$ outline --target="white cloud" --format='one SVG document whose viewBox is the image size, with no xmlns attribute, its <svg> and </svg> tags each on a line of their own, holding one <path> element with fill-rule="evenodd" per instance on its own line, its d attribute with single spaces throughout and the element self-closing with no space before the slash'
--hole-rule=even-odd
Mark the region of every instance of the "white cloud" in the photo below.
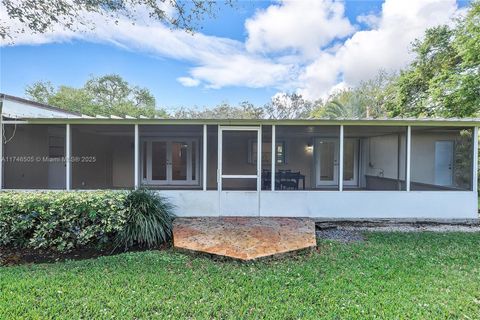
<svg viewBox="0 0 480 320">
<path fill-rule="evenodd" d="M 294 0 L 285 0 L 276 4 L 269 6 L 266 10 L 258 11 L 252 18 L 247 20 L 245 24 L 248 35 L 246 46 L 247 50 L 254 52 L 273 52 L 286 50 L 290 50 L 312 56 L 319 53 L 321 48 L 328 45 L 332 40 L 345 37 L 353 32 L 354 28 L 349 21 L 344 15 L 344 6 L 342 2 L 329 0 L 306 0 L 302 1 Z"/>
<path fill-rule="evenodd" d="M 237 54 L 226 57 L 222 57 L 214 61 L 208 61 L 205 65 L 193 68 L 191 71 L 192 76 L 196 78 L 201 79 L 209 83 L 208 87 L 213 88 L 220 88 L 224 86 L 234 86 L 240 84 L 248 87 L 255 88 L 273 86 L 280 86 L 291 73 L 291 69 L 289 65 L 276 64 L 268 60 L 249 56 L 244 54 Z"/>
<path fill-rule="evenodd" d="M 300 88 L 300 92 L 310 99 L 317 98 L 327 95 L 333 86 L 342 81 L 347 85 L 353 86 L 364 80 L 374 77 L 380 69 L 395 71 L 407 65 L 413 58 L 410 45 L 413 40 L 421 37 L 426 29 L 433 26 L 450 22 L 451 17 L 458 12 L 456 0 L 424 0 L 420 1 L 386 0 L 378 17 L 369 16 L 369 21 L 374 22 L 369 30 L 358 31 L 345 41 L 343 45 L 327 57 L 320 55 L 318 59 L 306 68 L 301 78 L 305 79 L 304 85 Z M 332 73 L 327 80 L 324 72 Z"/>
<path fill-rule="evenodd" d="M 160 23 L 153 21 L 140 9 L 138 21 L 134 25 L 127 19 L 119 19 L 118 26 L 93 13 L 85 13 L 84 18 L 95 22 L 96 29 L 92 30 L 85 28 L 79 32 L 74 32 L 57 27 L 47 34 L 36 34 L 22 33 L 16 40 L 16 44 L 38 44 L 67 41 L 77 39 L 95 42 L 107 42 L 126 49 L 184 61 L 191 65 L 187 73 L 176 80 L 186 87 L 205 86 L 209 88 L 219 88 L 233 86 L 257 88 L 264 87 L 273 87 L 283 91 L 297 91 L 310 99 L 317 99 L 330 93 L 332 89 L 355 85 L 361 81 L 375 76 L 380 69 L 397 70 L 411 61 L 410 43 L 416 38 L 421 37 L 426 28 L 446 22 L 459 11 L 455 0 L 386 0 L 379 13 L 370 13 L 357 17 L 357 21 L 366 25 L 367 30 L 357 30 L 344 15 L 344 2 L 331 0 L 283 0 L 273 4 L 264 10 L 259 10 L 245 22 L 246 42 L 197 33 L 193 35 L 177 30 L 172 30 Z M 9 21 L 12 29 L 22 28 L 17 22 Z M 0 19 L 8 19 L 5 12 L 0 10 Z"/>
<path fill-rule="evenodd" d="M 270 59 L 247 52 L 242 42 L 225 38 L 205 35 L 201 33 L 190 34 L 179 30 L 173 30 L 160 23 L 150 20 L 146 22 L 143 16 L 134 25 L 127 19 L 119 19 L 117 24 L 112 23 L 100 15 L 93 13 L 83 13 L 84 19 L 89 19 L 95 23 L 95 30 L 90 30 L 79 25 L 79 32 L 74 32 L 55 26 L 49 33 L 41 34 L 19 33 L 14 45 L 29 44 L 41 44 L 66 41 L 78 39 L 96 42 L 106 42 L 129 50 L 144 52 L 154 55 L 185 61 L 194 65 L 189 71 L 190 75 L 177 78 L 178 82 L 187 87 L 194 87 L 199 85 L 203 82 L 208 88 L 220 88 L 226 86 L 235 86 L 256 87 L 274 86 L 288 78 L 291 70 L 289 65 L 284 63 L 277 63 Z M 22 27 L 13 20 L 11 24 L 12 29 Z"/>
<path fill-rule="evenodd" d="M 178 77 L 177 80 L 180 83 L 184 86 L 187 87 L 196 87 L 200 85 L 200 80 L 189 77 Z"/>
</svg>

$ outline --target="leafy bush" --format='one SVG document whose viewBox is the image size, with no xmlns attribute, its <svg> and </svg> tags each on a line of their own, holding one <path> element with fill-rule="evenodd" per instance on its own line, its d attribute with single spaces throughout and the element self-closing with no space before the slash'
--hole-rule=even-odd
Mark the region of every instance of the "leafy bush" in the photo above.
<svg viewBox="0 0 480 320">
<path fill-rule="evenodd" d="M 118 245 L 122 245 L 126 248 L 130 247 L 135 244 L 151 247 L 158 245 L 167 241 L 172 237 L 172 225 L 173 219 L 172 206 L 163 198 L 155 192 L 143 189 L 130 192 L 126 198 L 125 205 L 127 209 L 127 221 L 124 229 L 119 232 L 116 241 Z"/>
<path fill-rule="evenodd" d="M 85 246 L 103 244 L 110 241 L 125 226 L 127 211 L 125 205 L 126 193 L 122 192 L 99 191 L 94 192 L 0 192 L 0 245 L 9 245 L 37 249 L 53 249 L 59 251 L 66 251 Z"/>
<path fill-rule="evenodd" d="M 140 190 L 131 192 L 105 191 L 79 192 L 0 192 L 0 246 L 9 246 L 22 248 L 55 250 L 60 252 L 64 252 L 88 246 L 103 246 L 107 244 L 113 244 L 117 239 L 117 244 L 122 244 L 127 248 L 135 244 L 151 246 L 157 245 L 170 239 L 172 235 L 172 221 L 171 206 L 167 201 L 151 191 Z"/>
</svg>

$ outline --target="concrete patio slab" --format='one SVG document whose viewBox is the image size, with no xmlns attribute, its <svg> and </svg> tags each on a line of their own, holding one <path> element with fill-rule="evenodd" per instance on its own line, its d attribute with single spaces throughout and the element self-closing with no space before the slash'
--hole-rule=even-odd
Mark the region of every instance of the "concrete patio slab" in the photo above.
<svg viewBox="0 0 480 320">
<path fill-rule="evenodd" d="M 308 248 L 316 246 L 315 229 L 315 224 L 313 220 L 305 218 L 281 218 L 259 217 L 203 217 L 199 218 L 175 218 L 173 233 L 174 247 L 189 250 L 196 251 L 243 260 L 249 260 Z"/>
</svg>

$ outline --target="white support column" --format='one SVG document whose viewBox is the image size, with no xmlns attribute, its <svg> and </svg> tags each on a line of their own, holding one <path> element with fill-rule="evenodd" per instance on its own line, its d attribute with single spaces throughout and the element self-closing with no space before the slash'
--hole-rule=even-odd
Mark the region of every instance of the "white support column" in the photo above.
<svg viewBox="0 0 480 320">
<path fill-rule="evenodd" d="M 140 174 L 139 176 L 140 170 L 139 166 L 140 162 L 139 155 L 140 155 L 140 151 L 139 130 L 139 125 L 135 123 L 134 130 L 134 188 L 135 190 L 139 189 L 140 185 Z"/>
<path fill-rule="evenodd" d="M 410 124 L 407 128 L 406 147 L 407 148 L 406 153 L 406 181 L 405 179 L 406 187 L 406 191 L 408 192 L 410 191 L 411 171 L 411 127 Z"/>
<path fill-rule="evenodd" d="M 262 187 L 261 179 L 262 175 L 262 125 L 260 125 L 260 128 L 257 135 L 258 136 L 257 141 L 257 201 L 258 205 L 257 210 L 257 215 L 260 216 L 260 194 Z"/>
<path fill-rule="evenodd" d="M 223 145 L 222 132 L 220 125 L 218 125 L 217 148 L 217 187 L 218 193 L 217 191 L 218 199 L 218 215 L 219 217 L 222 213 L 222 209 L 221 207 L 222 203 L 221 199 L 222 187 L 222 159 L 223 153 L 222 149 Z"/>
<path fill-rule="evenodd" d="M 472 186 L 473 186 L 472 190 L 476 193 L 478 192 L 478 127 L 474 127 L 473 132 L 473 163 L 472 168 L 473 166 L 472 181 Z"/>
<path fill-rule="evenodd" d="M 66 189 L 67 191 L 71 190 L 71 162 L 72 158 L 71 151 L 71 129 L 70 124 L 66 124 L 66 151 L 65 155 L 66 173 Z"/>
<path fill-rule="evenodd" d="M 203 163 L 202 161 L 203 169 L 203 176 L 202 174 L 203 180 L 203 191 L 206 191 L 207 189 L 207 145 L 208 147 L 207 140 L 207 135 L 208 137 L 207 130 L 207 126 L 205 123 L 203 126 Z"/>
<path fill-rule="evenodd" d="M 276 173 L 275 175 L 276 169 L 276 126 L 272 124 L 271 143 L 271 190 L 275 192 L 275 183 Z"/>
<path fill-rule="evenodd" d="M 339 191 L 343 191 L 343 179 L 344 163 L 343 158 L 344 160 L 344 127 L 342 124 L 340 127 L 340 134 L 339 153 L 339 179 L 338 177 L 339 185 Z"/>
</svg>

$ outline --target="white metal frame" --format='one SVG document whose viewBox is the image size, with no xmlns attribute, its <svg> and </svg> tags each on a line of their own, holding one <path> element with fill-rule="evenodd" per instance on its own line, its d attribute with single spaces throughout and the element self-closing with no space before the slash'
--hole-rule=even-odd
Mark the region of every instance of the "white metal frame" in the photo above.
<svg viewBox="0 0 480 320">
<path fill-rule="evenodd" d="M 405 179 L 406 187 L 406 191 L 409 192 L 411 191 L 411 126 L 407 126 L 407 136 L 406 141 L 407 139 L 407 144 L 406 149 L 407 147 L 406 154 L 406 181 Z"/>
<path fill-rule="evenodd" d="M 72 150 L 71 143 L 71 128 L 70 124 L 66 124 L 66 150 L 65 154 L 66 160 L 66 189 L 67 191 L 71 190 L 72 183 L 71 182 L 71 176 L 72 178 L 71 171 L 71 162 L 72 158 L 71 151 Z"/>
<path fill-rule="evenodd" d="M 207 167 L 208 169 L 207 162 L 208 140 L 208 129 L 206 124 L 204 124 L 203 127 L 203 137 L 202 160 L 203 171 L 202 174 L 203 181 L 202 182 L 203 187 L 203 191 L 207 191 L 207 180 L 208 182 Z"/>
<path fill-rule="evenodd" d="M 339 191 L 343 191 L 343 181 L 344 161 L 344 127 L 342 124 L 340 127 L 339 147 L 339 171 L 338 175 Z"/>
<path fill-rule="evenodd" d="M 134 189 L 139 189 L 140 185 L 140 163 L 139 165 L 140 158 L 139 160 L 140 154 L 140 149 L 139 132 L 139 128 L 138 124 L 135 124 L 134 131 L 134 183 Z"/>
<path fill-rule="evenodd" d="M 474 159 L 472 167 L 473 172 L 472 177 L 472 189 L 475 194 L 477 194 L 478 190 L 478 141 L 479 143 L 478 136 L 478 127 L 474 127 L 473 132 L 473 159 Z M 478 207 L 478 203 L 477 201 L 477 205 Z"/>
<path fill-rule="evenodd" d="M 276 176 L 276 162 L 277 158 L 276 151 L 277 153 L 276 144 L 276 126 L 272 124 L 272 131 L 271 156 L 271 191 L 275 191 L 275 186 L 276 180 L 275 182 Z M 285 150 L 282 151 L 285 152 Z"/>
<path fill-rule="evenodd" d="M 218 125 L 218 161 L 217 182 L 217 186 L 219 198 L 219 210 L 220 216 L 222 213 L 222 193 L 223 192 L 222 185 L 223 179 L 257 179 L 257 191 L 242 191 L 228 190 L 227 192 L 257 192 L 257 215 L 260 215 L 260 202 L 261 180 L 261 173 L 262 139 L 262 126 L 224 126 Z M 257 171 L 255 175 L 227 175 L 223 174 L 223 131 L 252 131 L 257 132 Z"/>
<path fill-rule="evenodd" d="M 146 180 L 142 175 L 142 183 L 146 185 L 178 186 L 198 186 L 200 182 L 200 173 L 199 171 L 200 167 L 199 163 L 200 159 L 199 154 L 200 154 L 199 139 L 191 137 L 149 137 L 141 139 L 141 144 L 147 142 L 147 154 L 143 154 L 143 147 L 142 150 L 142 160 L 146 156 L 147 170 L 146 169 L 147 176 Z M 173 180 L 172 173 L 172 169 L 173 165 L 172 160 L 172 142 L 187 142 L 189 151 L 187 154 L 187 180 Z M 152 180 L 152 142 L 166 142 L 166 166 L 167 164 L 166 173 L 166 180 Z M 196 149 L 195 152 L 195 179 L 191 179 L 192 175 L 192 159 L 193 142 L 195 142 Z M 143 173 L 143 161 L 142 161 L 141 169 Z"/>
</svg>

